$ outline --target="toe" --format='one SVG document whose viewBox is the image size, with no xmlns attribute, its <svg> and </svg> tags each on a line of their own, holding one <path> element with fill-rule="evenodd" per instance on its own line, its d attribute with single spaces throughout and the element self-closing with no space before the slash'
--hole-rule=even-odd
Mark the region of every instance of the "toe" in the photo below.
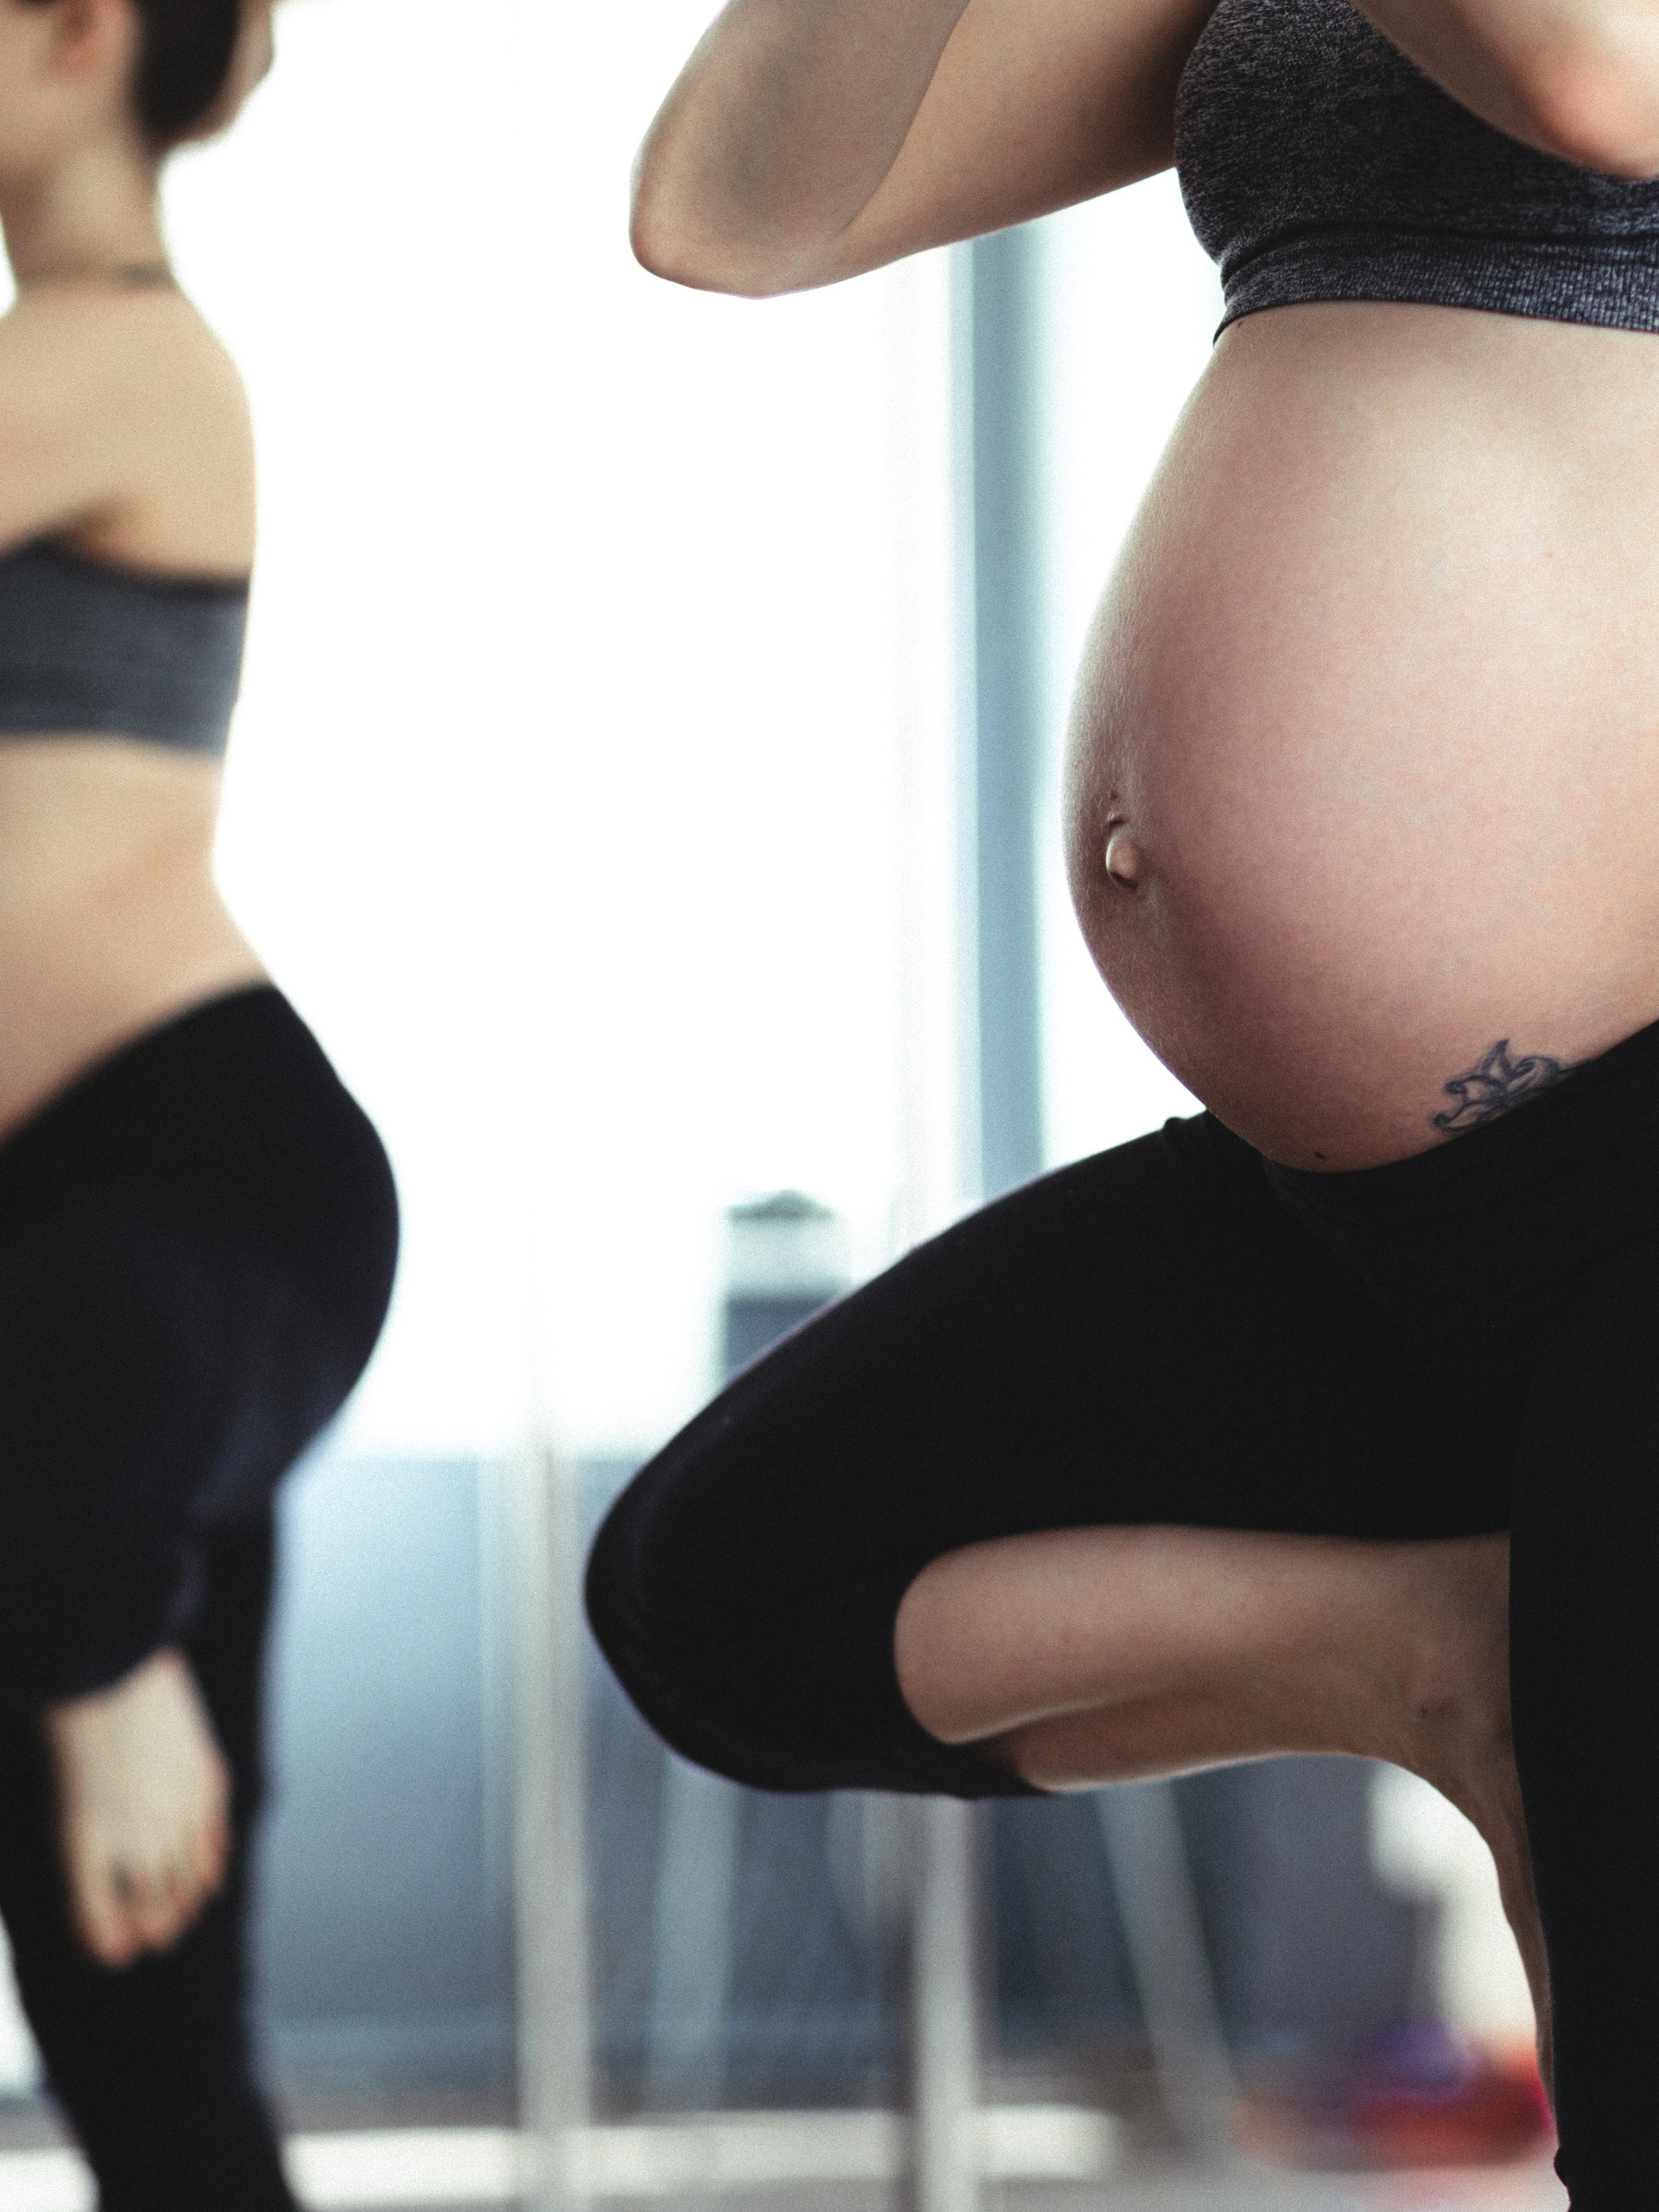
<svg viewBox="0 0 1659 2212">
<path fill-rule="evenodd" d="M 184 1909 L 167 1873 L 157 1873 L 135 1885 L 132 1910 L 132 1923 L 135 1938 L 141 1949 L 164 1950 L 176 1939 L 183 1924 Z"/>
<path fill-rule="evenodd" d="M 130 1963 L 139 1948 L 121 1869 L 112 1867 L 99 1870 L 80 1869 L 71 1875 L 71 1911 L 76 1930 L 84 1947 L 97 1962 L 115 1969 Z"/>
</svg>

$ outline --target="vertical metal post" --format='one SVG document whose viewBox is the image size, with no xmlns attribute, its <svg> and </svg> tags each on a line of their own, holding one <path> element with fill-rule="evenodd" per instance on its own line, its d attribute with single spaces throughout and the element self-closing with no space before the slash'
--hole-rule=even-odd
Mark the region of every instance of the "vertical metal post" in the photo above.
<svg viewBox="0 0 1659 2212">
<path fill-rule="evenodd" d="M 576 2212 L 585 2200 L 571 2152 L 589 2112 L 589 2008 L 586 1864 L 586 1772 L 580 1594 L 582 1548 L 574 1472 L 547 1446 L 527 1449 L 511 1472 L 509 1515 L 514 1668 L 514 1821 L 517 2041 L 521 2129 L 526 2147 L 524 2212 Z"/>
<path fill-rule="evenodd" d="M 975 1960 L 974 1810 L 970 1805 L 943 1798 L 920 1800 L 913 1807 L 917 1838 L 912 1969 L 912 2202 L 915 2212 L 974 2212 L 979 2202 L 978 1998 Z"/>
<path fill-rule="evenodd" d="M 959 259 L 969 296 L 958 323 L 958 375 L 972 428 L 963 441 L 972 479 L 964 489 L 971 538 L 973 647 L 971 657 L 976 908 L 979 1159 L 982 1195 L 990 1199 L 1041 1172 L 1044 1160 L 1035 809 L 1043 758 L 1042 551 L 1039 508 L 1038 325 L 1039 246 L 1029 226 L 977 240 Z"/>
</svg>

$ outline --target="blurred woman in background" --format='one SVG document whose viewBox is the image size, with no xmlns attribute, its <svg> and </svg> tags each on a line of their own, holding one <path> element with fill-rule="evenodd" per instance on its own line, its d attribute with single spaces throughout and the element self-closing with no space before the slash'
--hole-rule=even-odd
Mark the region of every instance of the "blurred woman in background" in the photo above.
<svg viewBox="0 0 1659 2212">
<path fill-rule="evenodd" d="M 637 169 L 634 241 L 647 266 L 685 284 L 757 295 L 820 285 L 1108 191 L 1177 162 L 1194 228 L 1222 266 L 1227 318 L 1100 605 L 1074 707 L 1067 825 L 1073 901 L 1100 973 L 1144 1039 L 1212 1111 L 1036 1182 L 926 1245 L 756 1365 L 639 1475 L 600 1535 L 589 1579 L 595 1629 L 644 1714 L 685 1754 L 757 1786 L 1024 1793 L 1284 1752 L 1352 1752 L 1415 1769 L 1468 1814 L 1489 1842 L 1531 1982 L 1575 2212 L 1626 2212 L 1652 2200 L 1651 2086 L 1659 2072 L 1659 0 L 729 0 L 660 110 Z"/>
<path fill-rule="evenodd" d="M 0 0 L 0 214 L 17 299 L 0 325 L 0 1899 L 24 2003 L 58 2098 L 96 2169 L 104 2212 L 256 2212 L 291 2206 L 272 2125 L 251 2079 L 244 2003 L 248 1842 L 260 1792 L 260 1675 L 271 1582 L 273 1485 L 352 1388 L 383 1322 L 396 1254 L 396 1198 L 379 1141 L 221 903 L 211 866 L 222 757 L 238 683 L 254 533 L 252 453 L 246 399 L 233 365 L 173 278 L 158 216 L 158 170 L 171 148 L 227 127 L 271 62 L 271 0 Z"/>
</svg>

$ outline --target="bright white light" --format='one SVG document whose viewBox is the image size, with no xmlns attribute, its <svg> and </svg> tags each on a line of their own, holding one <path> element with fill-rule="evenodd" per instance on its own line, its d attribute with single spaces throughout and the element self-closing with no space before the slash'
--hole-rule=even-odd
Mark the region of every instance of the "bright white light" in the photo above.
<svg viewBox="0 0 1659 2212">
<path fill-rule="evenodd" d="M 690 295 L 642 275 L 625 245 L 626 175 L 639 132 L 708 14 L 707 0 L 573 12 L 505 0 L 479 22 L 436 0 L 293 0 L 278 15 L 279 64 L 230 139 L 176 164 L 168 205 L 181 273 L 245 367 L 260 437 L 263 524 L 248 679 L 232 752 L 221 870 L 237 911 L 388 1137 L 405 1202 L 406 1254 L 388 1338 L 349 1418 L 354 1449 L 477 1449 L 511 1442 L 539 1396 L 575 1448 L 624 1448 L 665 1433 L 707 1391 L 725 1204 L 767 1186 L 799 1185 L 845 1213 L 858 1264 L 885 1255 L 904 1142 L 896 1050 L 900 878 L 891 479 L 893 276 L 764 304 Z M 1210 301 L 1157 191 L 1062 228 L 1056 657 L 1066 660 L 1166 422 L 1201 358 Z M 1121 1028 L 1089 972 L 1049 882 L 1051 1149 L 1065 1155 L 1147 1124 L 1177 1092 Z"/>
<path fill-rule="evenodd" d="M 282 11 L 278 68 L 233 136 L 177 166 L 169 205 L 182 273 L 245 365 L 262 456 L 262 549 L 246 696 L 234 744 L 221 866 L 233 903 L 388 1135 L 407 1207 L 407 1248 L 395 1322 L 354 1416 L 354 1443 L 443 1448 L 511 1436 L 524 1409 L 531 1285 L 539 1286 L 550 1397 L 576 1444 L 628 1442 L 662 1432 L 707 1387 L 722 1207 L 756 1188 L 797 1183 L 847 1212 L 860 1259 L 880 1251 L 892 1191 L 890 703 L 882 616 L 882 289 L 878 283 L 765 306 L 698 298 L 644 276 L 625 245 L 627 166 L 651 108 L 699 27 L 703 0 L 575 14 L 509 0 L 482 26 L 431 0 L 338 0 Z"/>
</svg>

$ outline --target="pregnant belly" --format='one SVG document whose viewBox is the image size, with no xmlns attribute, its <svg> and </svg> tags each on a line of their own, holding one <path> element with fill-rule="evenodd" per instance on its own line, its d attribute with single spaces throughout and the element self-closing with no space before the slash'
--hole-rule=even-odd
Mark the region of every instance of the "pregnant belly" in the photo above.
<svg viewBox="0 0 1659 2212">
<path fill-rule="evenodd" d="M 1455 310 L 1349 303 L 1276 310 L 1237 325 L 1222 340 L 1147 496 L 1094 623 L 1072 711 L 1067 837 L 1074 901 L 1096 963 L 1131 1020 L 1166 1064 L 1229 1124 L 1273 1158 L 1303 1166 L 1357 1167 L 1408 1155 L 1461 1132 L 1659 1015 L 1659 339 Z"/>
</svg>

